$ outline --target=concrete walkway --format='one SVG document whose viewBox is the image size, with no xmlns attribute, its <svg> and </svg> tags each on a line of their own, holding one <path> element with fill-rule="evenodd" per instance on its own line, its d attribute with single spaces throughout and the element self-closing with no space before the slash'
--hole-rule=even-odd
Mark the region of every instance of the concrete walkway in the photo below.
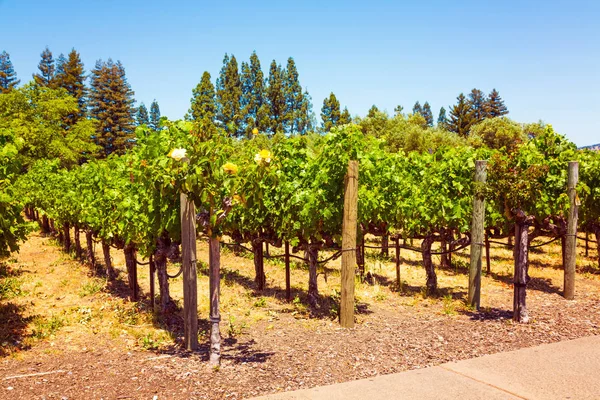
<svg viewBox="0 0 600 400">
<path fill-rule="evenodd" d="M 317 400 L 400 399 L 459 399 L 463 400 L 478 399 L 494 400 L 499 399 L 600 399 L 600 335 L 575 340 L 545 345 L 445 364 L 434 367 L 310 389 L 265 396 L 256 399 L 270 400 L 313 399 Z"/>
</svg>

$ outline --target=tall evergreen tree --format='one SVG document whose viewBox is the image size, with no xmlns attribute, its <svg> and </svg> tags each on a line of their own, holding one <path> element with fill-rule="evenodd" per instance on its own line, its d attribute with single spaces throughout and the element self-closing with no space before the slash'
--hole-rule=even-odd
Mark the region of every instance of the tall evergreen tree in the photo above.
<svg viewBox="0 0 600 400">
<path fill-rule="evenodd" d="M 403 109 L 404 109 L 403 106 L 399 105 L 397 105 L 394 109 L 394 115 L 397 116 L 402 115 Z"/>
<path fill-rule="evenodd" d="M 429 127 L 433 126 L 433 115 L 431 109 L 431 108 L 428 102 L 425 102 L 423 105 L 421 114 L 425 119 L 426 122 Z"/>
<path fill-rule="evenodd" d="M 266 96 L 269 107 L 270 129 L 269 129 L 272 134 L 285 131 L 286 115 L 286 102 L 284 86 L 284 72 L 281 67 L 281 65 L 278 65 L 274 59 L 270 66 L 268 81 L 268 85 L 266 91 Z"/>
<path fill-rule="evenodd" d="M 140 125 L 144 125 L 149 126 L 149 116 L 148 111 L 144 103 L 141 103 L 137 110 L 136 118 L 138 126 Z"/>
<path fill-rule="evenodd" d="M 285 117 L 287 130 L 288 133 L 296 133 L 300 132 L 299 127 L 306 124 L 300 120 L 306 116 L 302 113 L 302 108 L 304 101 L 304 95 L 299 80 L 299 75 L 294 60 L 290 57 L 287 62 L 284 78 L 284 89 L 286 105 Z"/>
<path fill-rule="evenodd" d="M 313 130 L 315 125 L 315 119 L 313 111 L 312 99 L 307 90 L 305 90 L 303 94 L 303 101 L 301 105 L 300 115 L 302 116 L 298 121 L 298 132 L 303 135 Z"/>
<path fill-rule="evenodd" d="M 321 110 L 322 128 L 323 132 L 329 132 L 333 127 L 338 126 L 341 118 L 340 104 L 333 92 L 331 92 L 329 96 L 324 99 L 323 106 Z"/>
<path fill-rule="evenodd" d="M 367 114 L 367 117 L 370 118 L 374 118 L 380 111 L 376 105 L 372 105 L 372 106 L 369 110 Z"/>
<path fill-rule="evenodd" d="M 9 55 L 5 50 L 0 53 L 0 93 L 7 93 L 14 89 L 20 82 L 15 71 Z"/>
<path fill-rule="evenodd" d="M 160 122 L 161 114 L 159 106 L 156 100 L 152 100 L 154 101 L 151 103 L 149 119 L 149 127 L 153 129 L 154 130 L 158 130 L 160 127 Z"/>
<path fill-rule="evenodd" d="M 122 153 L 133 144 L 133 137 L 135 121 L 134 117 L 135 111 L 133 97 L 134 93 L 126 79 L 124 67 L 118 60 L 116 64 L 110 58 L 106 63 L 99 59 L 91 72 L 90 115 L 98 121 L 95 142 L 103 148 L 105 157 L 112 153 Z"/>
<path fill-rule="evenodd" d="M 33 75 L 34 80 L 37 85 L 48 87 L 52 87 L 54 82 L 55 72 L 55 64 L 52 53 L 47 46 L 41 54 L 41 59 L 38 65 L 39 73 Z"/>
<path fill-rule="evenodd" d="M 441 107 L 439 113 L 438 117 L 437 122 L 438 127 L 441 128 L 446 129 L 447 127 L 448 119 L 447 121 L 446 109 L 443 107 Z"/>
<path fill-rule="evenodd" d="M 205 119 L 208 121 L 214 121 L 216 113 L 216 99 L 215 88 L 211 81 L 211 76 L 209 72 L 205 71 L 202 75 L 200 83 L 193 89 L 193 95 L 191 101 L 191 106 L 188 112 L 192 120 L 199 121 Z"/>
<path fill-rule="evenodd" d="M 448 130 L 456 133 L 461 136 L 466 137 L 469 133 L 471 127 L 476 121 L 473 116 L 473 109 L 462 92 L 457 98 L 457 104 L 451 107 L 450 116 L 450 120 L 448 124 Z"/>
<path fill-rule="evenodd" d="M 422 115 L 423 114 L 423 110 L 421 106 L 419 101 L 417 101 L 414 105 L 412 110 L 413 114 L 417 114 L 417 113 Z"/>
<path fill-rule="evenodd" d="M 347 107 L 345 107 L 340 116 L 339 125 L 343 125 L 348 124 L 352 122 L 352 119 Z"/>
<path fill-rule="evenodd" d="M 240 136 L 243 134 L 242 127 L 243 118 L 241 106 L 242 88 L 238 66 L 236 58 L 232 54 L 231 59 L 226 53 L 225 55 L 222 68 L 216 85 L 217 109 L 217 119 L 229 135 L 236 136 Z"/>
<path fill-rule="evenodd" d="M 488 117 L 493 118 L 505 115 L 509 113 L 509 112 L 498 92 L 495 88 L 490 93 L 487 98 L 485 104 L 485 109 Z"/>
<path fill-rule="evenodd" d="M 486 107 L 485 106 L 486 101 L 485 98 L 485 94 L 480 90 L 475 88 L 468 94 L 468 100 L 471 107 L 473 111 L 473 117 L 475 120 L 475 124 L 481 121 L 487 117 Z"/>
<path fill-rule="evenodd" d="M 242 63 L 242 106 L 244 118 L 244 125 L 246 136 L 250 137 L 254 128 L 264 132 L 270 128 L 269 112 L 269 107 L 267 103 L 264 73 L 263 73 L 259 59 L 255 51 L 250 56 L 250 63 Z"/>
<path fill-rule="evenodd" d="M 66 125 L 71 126 L 87 115 L 87 102 L 88 90 L 85 84 L 86 77 L 83 63 L 78 52 L 73 48 L 67 58 L 61 54 L 57 60 L 56 73 L 53 81 L 53 85 L 58 88 L 65 88 L 69 94 L 76 99 L 79 107 L 79 112 L 76 114 L 70 114 L 65 121 Z"/>
</svg>

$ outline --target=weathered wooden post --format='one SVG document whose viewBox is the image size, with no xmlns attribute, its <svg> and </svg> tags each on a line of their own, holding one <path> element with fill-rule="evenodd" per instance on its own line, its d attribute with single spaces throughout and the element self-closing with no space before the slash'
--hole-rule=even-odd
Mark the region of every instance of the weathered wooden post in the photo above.
<svg viewBox="0 0 600 400">
<path fill-rule="evenodd" d="M 354 300 L 356 257 L 356 253 L 353 249 L 357 246 L 357 218 L 358 196 L 358 161 L 350 160 L 348 166 L 348 170 L 345 181 L 345 189 L 342 233 L 341 282 L 340 321 L 341 327 L 350 328 L 354 327 Z"/>
<path fill-rule="evenodd" d="M 219 366 L 221 353 L 220 346 L 221 342 L 219 325 L 221 320 L 220 311 L 220 245 L 219 238 L 213 237 L 212 233 L 209 233 L 209 281 L 210 303 L 210 345 L 209 364 L 212 366 Z"/>
<path fill-rule="evenodd" d="M 198 329 L 197 300 L 196 241 L 196 219 L 195 206 L 185 193 L 180 193 L 181 238 L 182 258 L 183 288 L 184 303 L 183 307 L 184 321 L 184 342 L 186 350 L 197 350 L 198 346 L 198 339 L 197 335 Z"/>
<path fill-rule="evenodd" d="M 585 257 L 589 257 L 589 233 L 586 229 L 585 236 Z"/>
<path fill-rule="evenodd" d="M 482 265 L 482 255 L 484 236 L 484 224 L 485 202 L 484 194 L 482 189 L 486 181 L 486 161 L 478 160 L 475 166 L 475 192 L 473 202 L 473 209 L 471 233 L 470 260 L 469 286 L 468 295 L 469 305 L 479 310 L 480 306 L 481 278 Z"/>
<path fill-rule="evenodd" d="M 487 233 L 485 235 L 485 239 L 486 259 L 486 271 L 488 275 L 491 274 L 491 267 L 490 250 L 490 246 L 489 237 Z"/>
<path fill-rule="evenodd" d="M 528 230 L 529 222 L 523 211 L 518 210 L 515 216 L 516 224 L 515 222 L 514 259 L 514 282 L 513 313 L 513 320 L 519 322 L 526 323 L 530 320 L 526 306 L 526 290 L 529 279 L 528 272 L 528 247 L 529 243 L 528 236 Z"/>
<path fill-rule="evenodd" d="M 291 286 L 290 265 L 290 256 L 289 241 L 285 241 L 285 254 L 284 259 L 285 263 L 286 285 L 286 299 L 288 302 L 291 301 Z"/>
<path fill-rule="evenodd" d="M 578 201 L 576 192 L 576 188 L 578 181 L 578 175 L 579 163 L 576 161 L 570 161 L 568 168 L 568 194 L 570 205 L 567 224 L 567 235 L 565 239 L 564 290 L 564 297 L 569 300 L 574 299 L 575 293 L 576 256 L 576 249 L 578 210 Z"/>
<path fill-rule="evenodd" d="M 401 257 L 400 250 L 399 236 L 396 236 L 395 241 L 395 246 L 396 258 L 395 262 L 396 272 L 396 280 L 399 292 L 402 288 L 401 283 L 401 275 L 400 264 L 401 262 L 400 255 Z"/>
</svg>

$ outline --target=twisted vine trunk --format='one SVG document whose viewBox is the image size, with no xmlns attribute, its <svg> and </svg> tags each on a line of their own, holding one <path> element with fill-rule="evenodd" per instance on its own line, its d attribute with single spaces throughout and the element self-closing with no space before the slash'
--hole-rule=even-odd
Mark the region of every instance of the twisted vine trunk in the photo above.
<svg viewBox="0 0 600 400">
<path fill-rule="evenodd" d="M 526 306 L 526 288 L 530 278 L 528 274 L 528 225 L 524 213 L 520 210 L 517 216 L 517 221 L 515 225 L 515 246 L 514 286 L 513 313 L 513 320 L 518 322 L 527 323 L 529 320 L 528 312 Z"/>
<path fill-rule="evenodd" d="M 70 228 L 70 224 L 68 223 L 63 223 L 63 243 L 64 251 L 68 254 L 70 251 L 71 247 Z"/>
<path fill-rule="evenodd" d="M 154 262 L 156 269 L 158 278 L 160 298 L 160 306 L 163 313 L 167 312 L 171 303 L 167 270 L 167 258 L 171 243 L 170 239 L 167 234 L 162 234 L 157 241 L 157 247 L 154 254 Z"/>
<path fill-rule="evenodd" d="M 110 247 L 109 243 L 104 240 L 102 242 L 102 247 L 105 267 L 107 279 L 109 281 L 114 281 L 116 277 L 116 274 L 112 265 L 112 261 L 110 253 Z"/>
<path fill-rule="evenodd" d="M 389 235 L 385 234 L 382 237 L 382 246 L 381 255 L 385 257 L 389 257 Z"/>
<path fill-rule="evenodd" d="M 87 247 L 86 256 L 87 261 L 91 267 L 95 270 L 96 266 L 95 254 L 94 253 L 93 244 L 92 231 L 90 230 L 86 230 L 85 234 L 86 238 L 86 243 Z"/>
<path fill-rule="evenodd" d="M 437 289 L 437 278 L 435 270 L 432 261 L 431 248 L 434 241 L 434 236 L 427 236 L 422 241 L 421 245 L 423 264 L 426 271 L 427 277 L 426 285 L 427 289 L 427 294 L 431 295 L 435 293 Z"/>
<path fill-rule="evenodd" d="M 80 231 L 79 226 L 78 224 L 74 224 L 74 234 L 75 252 L 76 258 L 81 261 L 82 254 L 82 250 L 80 236 Z"/>
<path fill-rule="evenodd" d="M 318 255 L 318 245 L 310 244 L 307 249 L 308 260 L 309 264 L 309 275 L 308 298 L 309 304 L 313 307 L 318 308 L 319 306 L 318 299 L 319 297 L 317 279 Z"/>
<path fill-rule="evenodd" d="M 130 297 L 131 301 L 138 301 L 138 294 L 139 288 L 137 280 L 137 273 L 136 250 L 135 245 L 129 243 L 124 248 L 124 252 L 126 265 L 128 276 L 128 282 L 131 293 Z"/>
<path fill-rule="evenodd" d="M 50 233 L 50 225 L 48 217 L 44 214 L 42 217 L 41 229 L 43 234 L 44 233 L 46 234 Z"/>
<path fill-rule="evenodd" d="M 251 242 L 254 257 L 253 257 L 255 269 L 255 281 L 258 291 L 264 290 L 266 282 L 266 278 L 264 270 L 264 262 L 263 245 L 261 240 L 257 239 Z"/>
<path fill-rule="evenodd" d="M 440 247 L 442 253 L 441 256 L 440 268 L 445 268 L 449 266 L 448 259 L 448 254 L 446 254 L 448 248 L 447 243 L 447 242 L 444 236 L 442 236 Z"/>
</svg>

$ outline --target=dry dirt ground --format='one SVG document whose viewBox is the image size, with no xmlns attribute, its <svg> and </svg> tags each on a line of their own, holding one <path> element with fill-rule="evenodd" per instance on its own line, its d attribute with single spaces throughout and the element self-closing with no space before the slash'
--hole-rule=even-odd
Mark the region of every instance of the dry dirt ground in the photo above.
<svg viewBox="0 0 600 400">
<path fill-rule="evenodd" d="M 512 253 L 498 245 L 492 247 L 492 272 L 482 278 L 482 310 L 477 312 L 465 306 L 468 252 L 454 256 L 452 269 L 438 269 L 439 296 L 427 297 L 422 289 L 426 278 L 417 253 L 402 251 L 402 289 L 396 288 L 393 258 L 382 257 L 374 250 L 368 255 L 366 269 L 374 278 L 374 283 L 357 282 L 358 314 L 355 329 L 341 330 L 335 318 L 339 293 L 339 260 L 328 263 L 319 276 L 321 308 L 313 311 L 306 305 L 307 271 L 301 264 L 292 266 L 293 302 L 285 302 L 283 263 L 270 261 L 265 263 L 268 289 L 261 293 L 254 291 L 252 258 L 223 251 L 222 312 L 223 360 L 219 370 L 208 368 L 206 331 L 208 306 L 207 246 L 199 242 L 199 278 L 200 352 L 190 353 L 180 350 L 182 327 L 179 312 L 166 317 L 152 313 L 148 296 L 138 303 L 128 302 L 122 253 L 113 251 L 114 262 L 120 273 L 116 284 L 109 286 L 88 267 L 61 252 L 53 239 L 33 232 L 19 253 L 0 264 L 0 399 L 136 399 L 239 398 L 339 382 L 435 365 L 440 363 L 600 333 L 600 278 L 595 247 L 586 258 L 579 247 L 577 293 L 575 301 L 566 301 L 560 296 L 563 278 L 558 245 L 551 245 L 531 254 L 528 306 L 532 320 L 529 324 L 512 323 Z M 181 304 L 182 283 L 180 277 L 171 281 L 172 296 Z M 139 279 L 143 293 L 148 294 L 148 267 L 139 267 Z"/>
</svg>

